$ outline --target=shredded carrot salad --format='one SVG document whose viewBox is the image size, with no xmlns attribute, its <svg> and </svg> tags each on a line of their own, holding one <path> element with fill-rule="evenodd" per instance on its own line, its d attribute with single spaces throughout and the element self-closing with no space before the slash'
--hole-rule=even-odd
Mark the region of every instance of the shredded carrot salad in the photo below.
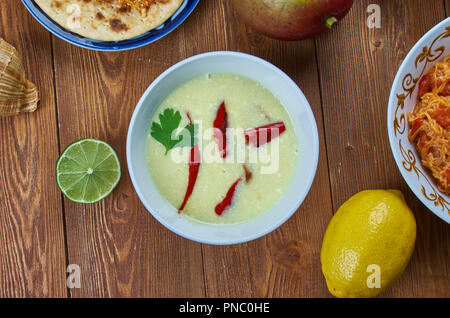
<svg viewBox="0 0 450 318">
<path fill-rule="evenodd" d="M 415 107 L 413 113 L 408 113 L 408 121 L 411 126 L 408 137 L 410 141 L 415 143 L 418 151 L 421 157 L 422 164 L 430 170 L 437 183 L 440 190 L 445 193 L 450 194 L 450 54 L 443 61 L 437 63 L 420 79 L 418 88 L 419 102 Z"/>
</svg>

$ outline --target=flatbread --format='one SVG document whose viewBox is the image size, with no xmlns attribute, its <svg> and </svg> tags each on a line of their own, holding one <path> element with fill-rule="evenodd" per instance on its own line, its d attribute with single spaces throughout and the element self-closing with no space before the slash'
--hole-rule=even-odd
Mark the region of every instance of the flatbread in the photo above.
<svg viewBox="0 0 450 318">
<path fill-rule="evenodd" d="M 99 1 L 93 0 L 34 0 L 47 15 L 64 28 L 85 37 L 97 40 L 108 41 L 118 41 L 133 38 L 143 34 L 161 25 L 174 14 L 176 10 L 180 7 L 184 0 L 155 0 L 148 9 L 142 11 L 138 8 L 122 7 L 120 0 L 103 0 Z"/>
</svg>

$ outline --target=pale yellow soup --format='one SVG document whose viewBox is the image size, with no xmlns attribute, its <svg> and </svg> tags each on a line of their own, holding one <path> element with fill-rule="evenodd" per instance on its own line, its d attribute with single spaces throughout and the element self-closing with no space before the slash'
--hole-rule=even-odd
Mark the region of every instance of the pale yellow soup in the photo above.
<svg viewBox="0 0 450 318">
<path fill-rule="evenodd" d="M 288 187 L 297 165 L 299 150 L 297 139 L 290 117 L 278 99 L 268 90 L 253 80 L 232 74 L 208 74 L 190 80 L 173 91 L 157 109 L 149 125 L 154 121 L 159 123 L 159 116 L 167 107 L 180 112 L 182 119 L 179 127 L 184 127 L 189 123 L 187 112 L 199 129 L 199 142 L 202 158 L 196 183 L 192 194 L 181 214 L 203 222 L 217 224 L 227 224 L 242 223 L 258 216 L 272 207 L 282 196 Z M 190 146 L 171 149 L 166 155 L 165 147 L 152 137 L 149 131 L 147 145 L 147 161 L 154 182 L 162 195 L 177 209 L 182 205 L 188 184 Z M 242 130 L 261 126 L 281 121 L 285 123 L 286 129 L 281 135 L 270 142 L 257 148 L 251 145 L 245 145 Z M 219 107 L 224 100 L 228 117 L 228 127 L 235 128 L 236 133 L 229 138 L 227 146 L 228 154 L 225 159 L 221 158 L 218 147 L 214 140 L 212 128 Z M 215 212 L 215 206 L 223 200 L 232 184 L 239 178 L 243 180 L 237 186 L 230 206 L 219 217 Z M 244 162 L 252 176 L 246 183 L 243 165 Z"/>
</svg>

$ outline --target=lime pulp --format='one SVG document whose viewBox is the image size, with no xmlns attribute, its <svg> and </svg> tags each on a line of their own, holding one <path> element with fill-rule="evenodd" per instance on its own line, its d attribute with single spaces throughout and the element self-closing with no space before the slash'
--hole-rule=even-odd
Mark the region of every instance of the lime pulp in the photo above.
<svg viewBox="0 0 450 318">
<path fill-rule="evenodd" d="M 84 203 L 92 203 L 97 202 L 109 195 L 119 182 L 121 175 L 120 162 L 113 148 L 106 143 L 102 141 L 94 139 L 82 139 L 71 144 L 64 150 L 58 159 L 56 166 L 56 175 L 57 183 L 60 189 L 67 198 L 75 202 Z"/>
</svg>

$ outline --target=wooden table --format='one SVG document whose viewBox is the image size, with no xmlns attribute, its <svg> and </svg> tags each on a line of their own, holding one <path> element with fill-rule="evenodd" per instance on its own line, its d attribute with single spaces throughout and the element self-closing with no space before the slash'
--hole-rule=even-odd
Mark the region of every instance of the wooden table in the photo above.
<svg viewBox="0 0 450 318">
<path fill-rule="evenodd" d="M 175 31 L 158 42 L 136 50 L 117 53 L 98 53 L 73 46 L 53 36 L 31 17 L 19 0 L 5 0 L 0 5 L 0 36 L 12 44 L 22 53 L 29 78 L 38 85 L 41 97 L 40 109 L 34 113 L 0 119 L 0 297 L 330 297 L 320 267 L 320 248 L 326 227 L 336 209 L 353 194 L 364 189 L 393 188 L 402 190 L 417 219 L 418 233 L 415 252 L 404 274 L 383 297 L 450 297 L 450 227 L 423 206 L 403 181 L 391 154 L 386 127 L 386 110 L 391 83 L 401 62 L 415 42 L 429 29 L 450 14 L 450 0 L 363 0 L 357 0 L 348 17 L 333 31 L 315 39 L 301 42 L 281 42 L 259 35 L 236 19 L 229 0 L 202 0 L 193 14 Z M 188 241 L 167 230 L 146 211 L 133 189 L 126 166 L 126 135 L 130 118 L 140 96 L 152 81 L 169 66 L 192 55 L 214 50 L 232 50 L 250 53 L 274 63 L 295 80 L 309 99 L 317 121 L 320 135 L 320 160 L 314 184 L 308 196 L 296 214 L 278 230 L 258 240 L 234 246 L 209 246 Z M 114 147 L 122 163 L 122 179 L 112 195 L 95 205 L 76 204 L 64 198 L 55 183 L 54 168 L 58 154 L 70 143 L 84 137 L 103 139 Z M 81 269 L 81 288 L 71 289 L 66 288 L 67 264 L 78 264 Z M 382 24 L 380 29 L 369 29 L 366 24 L 368 4 L 380 4 Z"/>
</svg>

